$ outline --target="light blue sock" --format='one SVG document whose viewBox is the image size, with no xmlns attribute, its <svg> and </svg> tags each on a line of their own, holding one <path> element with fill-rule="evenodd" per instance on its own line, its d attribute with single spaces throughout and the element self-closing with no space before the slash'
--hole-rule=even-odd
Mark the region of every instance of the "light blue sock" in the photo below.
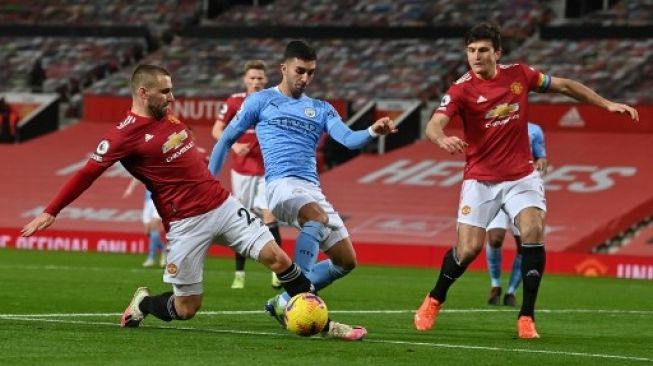
<svg viewBox="0 0 653 366">
<path fill-rule="evenodd" d="M 157 253 L 160 247 L 163 252 L 164 246 L 160 236 L 160 232 L 157 230 L 150 230 L 149 235 L 149 248 L 148 259 L 152 259 L 153 261 L 156 257 Z"/>
<path fill-rule="evenodd" d="M 300 267 L 304 274 L 308 276 L 316 262 L 318 257 L 319 247 L 320 242 L 327 238 L 330 230 L 320 222 L 312 221 L 308 221 L 303 226 L 296 240 L 294 260 L 296 264 Z"/>
<path fill-rule="evenodd" d="M 522 279 L 521 272 L 522 254 L 517 254 L 513 262 L 512 271 L 508 288 L 507 293 L 514 294 L 520 284 Z"/>
<path fill-rule="evenodd" d="M 350 272 L 339 266 L 333 264 L 331 260 L 327 259 L 320 262 L 316 264 L 312 272 L 308 276 L 309 280 L 313 283 L 317 290 L 321 290 L 329 285 L 334 281 L 345 276 Z"/>
<path fill-rule="evenodd" d="M 501 287 L 501 267 L 502 257 L 501 248 L 494 248 L 488 244 L 486 244 L 486 253 L 488 269 L 489 275 L 490 273 L 491 285 L 493 287 Z"/>
<path fill-rule="evenodd" d="M 310 274 L 306 275 L 313 284 L 317 290 L 323 289 L 329 285 L 334 281 L 347 275 L 350 271 L 347 271 L 341 267 L 334 265 L 330 259 L 326 259 L 316 264 Z M 287 302 L 291 297 L 285 292 L 282 296 Z"/>
</svg>

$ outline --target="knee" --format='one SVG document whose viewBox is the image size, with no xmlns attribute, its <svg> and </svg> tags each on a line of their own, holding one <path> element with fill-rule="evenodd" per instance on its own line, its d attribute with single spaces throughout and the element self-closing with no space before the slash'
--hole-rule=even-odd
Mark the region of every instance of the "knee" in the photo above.
<svg viewBox="0 0 653 366">
<path fill-rule="evenodd" d="M 348 273 L 355 269 L 357 265 L 357 260 L 354 255 L 354 257 L 350 258 L 348 258 L 340 263 L 334 263 L 334 264 L 342 269 L 344 273 Z"/>
<path fill-rule="evenodd" d="M 492 230 L 488 231 L 488 245 L 493 248 L 501 248 L 504 240 L 505 238 L 505 230 Z"/>
<path fill-rule="evenodd" d="M 301 226 L 302 230 L 309 228 L 315 228 L 312 230 L 323 230 L 328 227 L 329 220 L 327 215 L 320 215 L 317 217 L 309 219 L 311 220 L 306 220 L 302 222 L 300 226 Z"/>
<path fill-rule="evenodd" d="M 499 239 L 490 237 L 489 239 L 488 237 L 488 245 L 493 248 L 497 249 L 501 248 L 503 243 L 503 239 Z"/>
<path fill-rule="evenodd" d="M 544 224 L 542 220 L 533 220 L 529 221 L 523 222 L 520 228 L 520 236 L 523 241 L 528 243 L 533 242 L 539 242 L 543 240 L 544 232 Z"/>
<path fill-rule="evenodd" d="M 327 214 L 321 206 L 315 202 L 312 202 L 305 205 L 299 210 L 298 215 L 298 220 L 301 226 L 310 221 L 318 222 L 326 226 L 329 222 L 329 218 Z"/>
<path fill-rule="evenodd" d="M 327 214 L 323 212 L 321 213 L 316 215 L 311 221 L 315 221 L 319 222 L 323 225 L 325 226 L 328 225 L 329 221 L 329 218 Z"/>
</svg>

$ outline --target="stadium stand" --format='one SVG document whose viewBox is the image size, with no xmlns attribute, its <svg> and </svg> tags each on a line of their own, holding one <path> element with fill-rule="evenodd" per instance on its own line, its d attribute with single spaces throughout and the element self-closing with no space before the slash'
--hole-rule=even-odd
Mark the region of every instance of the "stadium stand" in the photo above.
<svg viewBox="0 0 653 366">
<path fill-rule="evenodd" d="M 459 39 L 424 40 L 417 39 L 389 40 L 362 39 L 358 40 L 330 39 L 311 42 L 320 53 L 319 73 L 324 76 L 317 78 L 309 93 L 318 98 L 338 98 L 352 100 L 358 107 L 372 97 L 402 99 L 410 98 L 437 99 L 451 80 L 450 75 L 461 75 L 464 65 L 461 43 Z M 653 40 L 608 40 L 578 41 L 556 40 L 550 41 L 534 40 L 504 58 L 504 62 L 526 62 L 548 73 L 582 80 L 604 95 L 631 103 L 653 102 L 652 93 L 641 93 L 651 84 L 651 78 L 642 78 L 641 71 L 651 73 L 653 69 L 650 65 L 653 60 Z M 164 64 L 183 78 L 176 79 L 176 93 L 181 96 L 210 96 L 223 97 L 240 90 L 239 72 L 244 59 L 265 59 L 272 65 L 276 64 L 284 42 L 276 39 L 228 39 L 222 40 L 177 37 L 170 45 L 148 57 L 146 61 Z M 127 72 L 126 70 L 106 80 L 98 82 L 90 89 L 89 93 L 129 95 L 125 83 Z M 532 101 L 569 102 L 567 97 L 532 94 Z M 269 73 L 271 82 L 279 79 L 278 69 L 272 66 Z M 596 57 L 605 51 L 613 53 L 611 58 Z"/>
<path fill-rule="evenodd" d="M 113 1 L 109 0 L 91 1 L 67 0 L 4 0 L 0 6 L 0 24 L 9 24 L 40 25 L 48 24 L 61 25 L 91 25 L 95 26 L 104 25 L 115 26 L 138 25 L 146 24 L 156 37 L 162 37 L 175 32 L 198 21 L 202 2 L 198 0 L 168 0 L 156 1 L 152 0 L 130 1 Z"/>
<path fill-rule="evenodd" d="M 354 100 L 354 106 L 361 106 L 372 96 L 380 98 L 419 98 L 425 100 L 437 100 L 455 75 L 465 69 L 460 39 L 419 40 L 409 39 L 388 41 L 371 39 L 351 40 L 330 39 L 313 42 L 321 54 L 320 71 L 330 76 L 317 78 L 311 92 L 314 97 Z M 504 32 L 522 39 L 532 33 L 532 29 L 548 19 L 548 9 L 536 1 L 518 1 L 503 3 L 456 2 L 452 4 L 445 1 L 427 2 L 404 1 L 396 2 L 362 2 L 340 1 L 332 2 L 279 0 L 266 7 L 238 6 L 203 24 L 234 25 L 297 25 L 297 14 L 309 26 L 334 25 L 381 25 L 385 26 L 426 25 L 466 25 L 478 20 L 473 17 L 465 18 L 460 14 L 492 14 L 491 18 L 503 23 Z M 504 58 L 504 62 L 516 60 L 529 62 L 552 74 L 579 78 L 609 97 L 628 95 L 628 102 L 649 102 L 653 95 L 639 92 L 647 87 L 650 79 L 640 77 L 639 68 L 649 64 L 653 54 L 649 41 L 614 40 L 571 42 L 559 40 L 548 41 L 531 39 Z M 274 64 L 284 41 L 272 39 L 201 39 L 176 37 L 171 44 L 147 58 L 149 62 L 162 63 L 184 78 L 177 79 L 177 93 L 181 96 L 209 96 L 224 97 L 240 89 L 239 74 L 242 60 L 258 58 Z M 161 24 L 180 23 L 180 19 L 169 13 L 197 14 L 197 1 L 167 1 L 155 6 L 153 2 L 141 2 L 132 6 L 121 2 L 105 7 L 95 4 L 72 5 L 66 0 L 45 6 L 47 10 L 36 16 L 20 15 L 33 13 L 17 10 L 11 11 L 13 21 L 26 23 L 40 21 L 56 23 L 66 18 L 63 14 L 85 14 L 78 20 L 97 18 L 99 24 L 124 24 L 139 15 L 150 25 L 158 18 Z M 128 95 L 124 79 L 129 70 L 125 70 L 111 79 L 95 83 L 89 92 L 95 94 Z M 597 61 L 595 56 L 606 49 L 612 51 L 615 56 L 608 60 Z M 560 102 L 565 97 L 534 96 L 534 101 Z M 14 7 L 36 9 L 39 2 L 15 2 Z M 18 75 L 25 71 L 8 68 L 7 74 Z M 279 79 L 277 69 L 272 67 L 271 80 Z M 172 5 L 181 6 L 182 12 L 169 12 Z M 341 12 L 347 6 L 354 6 L 358 11 Z M 428 22 L 414 20 L 425 14 Z M 192 20 L 186 19 L 184 25 L 192 24 Z M 607 65 L 612 72 L 603 71 Z M 511 31 L 512 26 L 520 31 Z"/>
<path fill-rule="evenodd" d="M 630 103 L 653 103 L 653 94 L 638 92 L 651 86 L 651 78 L 642 77 L 644 72 L 650 75 L 653 70 L 650 65 L 653 61 L 653 39 L 641 40 L 613 39 L 600 40 L 592 39 L 580 41 L 560 40 L 533 40 L 529 41 L 506 57 L 506 61 L 524 62 L 542 70 L 548 74 L 581 80 L 586 84 L 606 97 Z M 556 102 L 569 102 L 570 99 L 562 95 L 531 94 L 530 100 L 535 102 L 539 101 Z M 606 53 L 611 56 L 605 58 Z"/>
<path fill-rule="evenodd" d="M 326 1 L 316 0 L 304 1 L 278 0 L 264 7 L 238 6 L 212 20 L 203 20 L 203 24 L 220 25 L 238 25 L 259 26 L 263 25 L 292 26 L 299 24 L 310 27 L 321 26 L 384 26 L 393 27 L 439 25 L 469 25 L 480 21 L 491 20 L 504 25 L 509 35 L 526 35 L 533 30 L 536 25 L 541 22 L 548 9 L 536 0 L 525 0 L 501 2 L 480 2 L 471 0 L 455 1 L 440 0 L 434 1 L 417 1 L 413 0 L 383 1 L 365 0 L 361 1 L 347 0 Z"/>
<path fill-rule="evenodd" d="M 621 255 L 649 256 L 653 255 L 653 226 L 649 219 L 649 225 L 645 227 L 636 233 L 630 238 L 625 241 L 614 253 Z"/>
<path fill-rule="evenodd" d="M 67 103 L 67 114 L 79 116 L 81 105 L 81 90 L 90 86 L 96 81 L 120 69 L 133 64 L 143 57 L 145 50 L 145 40 L 138 38 L 74 38 L 52 37 L 2 37 L 0 41 L 0 78 L 4 81 L 0 85 L 0 92 L 28 92 L 35 89 L 30 82 L 29 74 L 37 61 L 43 69 L 45 78 L 39 91 L 59 94 L 61 102 Z"/>
<path fill-rule="evenodd" d="M 0 3 L 0 23 L 5 27 L 28 27 L 32 25 L 43 28 L 38 37 L 0 37 L 0 77 L 8 82 L 0 84 L 0 92 L 16 92 L 29 91 L 27 79 L 34 60 L 41 59 L 47 76 L 42 92 L 58 92 L 67 109 L 66 114 L 72 116 L 80 116 L 81 98 L 80 92 L 96 81 L 139 60 L 153 47 L 162 42 L 169 42 L 173 35 L 182 29 L 198 22 L 202 2 L 197 0 L 133 1 L 92 1 L 58 0 L 53 1 L 33 0 L 22 1 L 8 0 Z M 100 32 L 101 36 L 79 38 L 79 34 L 63 37 L 54 37 L 47 33 L 57 29 L 56 35 L 69 27 L 82 27 L 85 33 L 93 33 L 93 28 L 103 26 L 119 28 L 134 25 L 147 27 L 151 36 L 140 38 L 108 37 Z M 61 28 L 46 28 L 50 26 Z"/>
<path fill-rule="evenodd" d="M 443 87 L 441 74 L 446 73 L 461 63 L 460 40 L 445 39 L 425 42 L 418 39 L 392 40 L 347 40 L 332 39 L 315 41 L 311 44 L 319 50 L 320 60 L 318 71 L 320 77 L 316 78 L 309 92 L 313 97 L 331 99 L 335 98 L 352 100 L 358 105 L 371 98 L 414 98 L 418 96 L 418 91 L 426 85 L 430 85 L 439 91 Z M 233 39 L 219 40 L 200 38 L 184 38 L 178 37 L 168 46 L 149 56 L 145 61 L 163 64 L 179 76 L 175 80 L 175 93 L 180 96 L 207 96 L 224 97 L 241 90 L 240 72 L 244 60 L 261 59 L 269 62 L 269 78 L 274 84 L 280 77 L 277 65 L 285 40 L 271 39 Z M 125 82 L 128 70 L 124 71 L 97 83 L 87 92 L 95 94 L 106 94 L 129 95 Z"/>
<path fill-rule="evenodd" d="M 47 78 L 44 84 L 44 92 L 55 92 L 63 88 L 82 88 L 90 86 L 94 81 L 99 79 L 139 60 L 145 52 L 144 40 L 136 38 L 74 38 L 52 37 L 2 37 L 0 41 L 0 76 L 4 82 L 0 86 L 0 91 L 29 91 L 28 80 L 27 76 L 35 60 L 40 59 L 47 74 Z"/>
</svg>

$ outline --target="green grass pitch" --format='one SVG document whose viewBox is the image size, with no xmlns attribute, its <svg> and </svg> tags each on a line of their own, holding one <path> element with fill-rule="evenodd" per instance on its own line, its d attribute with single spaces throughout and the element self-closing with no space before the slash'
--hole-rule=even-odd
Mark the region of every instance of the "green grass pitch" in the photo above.
<svg viewBox="0 0 653 366">
<path fill-rule="evenodd" d="M 0 365 L 377 365 L 634 365 L 653 364 L 653 281 L 545 275 L 538 301 L 537 324 L 541 339 L 527 341 L 514 339 L 517 309 L 485 305 L 490 283 L 485 272 L 467 272 L 452 288 L 434 330 L 420 333 L 413 328 L 413 313 L 434 283 L 437 270 L 370 266 L 360 266 L 351 275 L 319 293 L 327 301 L 332 319 L 366 326 L 370 334 L 363 342 L 351 342 L 317 337 L 301 338 L 284 331 L 262 311 L 265 300 L 274 294 L 269 282 L 270 274 L 259 264 L 248 262 L 246 289 L 230 290 L 234 262 L 229 259 L 211 258 L 206 262 L 204 306 L 192 321 L 166 323 L 149 316 L 138 329 L 121 329 L 118 325 L 120 315 L 138 286 L 149 286 L 155 293 L 170 290 L 161 280 L 161 269 L 141 269 L 142 257 L 127 255 L 0 250 L 0 282 L 2 290 L 0 305 Z"/>
</svg>

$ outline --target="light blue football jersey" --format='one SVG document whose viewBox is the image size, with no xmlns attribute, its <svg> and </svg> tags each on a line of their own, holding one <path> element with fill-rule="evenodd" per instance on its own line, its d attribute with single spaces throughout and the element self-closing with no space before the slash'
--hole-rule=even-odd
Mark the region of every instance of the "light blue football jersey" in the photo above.
<svg viewBox="0 0 653 366">
<path fill-rule="evenodd" d="M 359 149 L 373 139 L 368 130 L 353 131 L 344 123 L 332 105 L 325 101 L 314 99 L 303 94 L 299 99 L 285 96 L 276 86 L 249 95 L 236 115 L 229 124 L 214 147 L 208 167 L 214 175 L 221 169 L 230 147 L 250 126 L 254 125 L 264 159 L 266 182 L 285 177 L 294 177 L 306 180 L 319 185 L 319 181 L 316 166 L 316 151 L 321 136 L 325 132 L 337 141 L 351 149 Z"/>
</svg>

